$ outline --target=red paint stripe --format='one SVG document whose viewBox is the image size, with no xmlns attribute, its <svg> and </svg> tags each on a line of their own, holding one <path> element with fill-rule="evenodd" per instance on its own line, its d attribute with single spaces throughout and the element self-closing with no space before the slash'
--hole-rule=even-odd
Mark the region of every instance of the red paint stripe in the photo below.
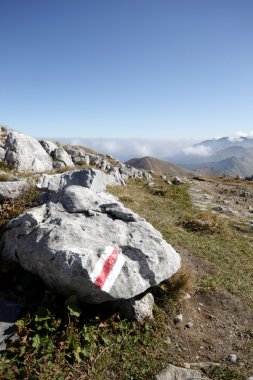
<svg viewBox="0 0 253 380">
<path fill-rule="evenodd" d="M 95 281 L 94 284 L 99 287 L 100 287 L 101 289 L 114 266 L 117 260 L 118 256 L 120 252 L 119 250 L 114 249 L 111 254 L 105 262 L 100 274 Z"/>
</svg>

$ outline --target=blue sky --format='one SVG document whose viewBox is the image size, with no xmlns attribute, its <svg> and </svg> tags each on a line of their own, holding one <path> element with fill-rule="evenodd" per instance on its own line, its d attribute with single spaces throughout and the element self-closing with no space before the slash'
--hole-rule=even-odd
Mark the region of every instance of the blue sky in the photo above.
<svg viewBox="0 0 253 380">
<path fill-rule="evenodd" d="M 239 131 L 249 132 L 253 130 L 253 0 L 53 0 L 0 0 L 0 49 L 1 54 L 0 69 L 0 123 L 34 136 L 100 138 L 140 138 L 168 140 L 193 138 L 197 139 L 231 135 Z"/>
</svg>

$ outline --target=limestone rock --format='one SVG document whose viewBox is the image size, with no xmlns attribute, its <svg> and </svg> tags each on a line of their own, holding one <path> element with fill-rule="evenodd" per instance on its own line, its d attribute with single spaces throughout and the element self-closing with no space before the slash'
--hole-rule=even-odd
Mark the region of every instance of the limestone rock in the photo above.
<svg viewBox="0 0 253 380">
<path fill-rule="evenodd" d="M 16 198 L 24 191 L 29 187 L 28 183 L 24 181 L 8 181 L 4 182 L 0 182 L 0 202 L 3 202 L 3 200 L 8 199 L 12 199 Z"/>
<path fill-rule="evenodd" d="M 184 180 L 178 177 L 176 177 L 172 180 L 172 184 L 177 185 L 179 185 L 185 183 Z"/>
<path fill-rule="evenodd" d="M 101 171 L 92 169 L 88 169 L 86 170 L 82 170 L 68 171 L 64 173 L 51 175 L 47 175 L 45 174 L 41 176 L 37 184 L 37 188 L 41 190 L 46 190 L 50 192 L 57 192 L 65 187 L 73 185 L 77 185 L 89 188 L 95 192 L 101 192 L 105 190 L 107 185 L 111 185 L 120 184 L 116 176 L 112 175 L 108 175 Z"/>
<path fill-rule="evenodd" d="M 6 154 L 5 150 L 3 146 L 0 146 L 0 162 L 4 160 L 5 156 L 5 152 Z"/>
<path fill-rule="evenodd" d="M 72 160 L 70 155 L 66 152 L 62 146 L 59 146 L 50 141 L 45 140 L 41 140 L 40 143 L 42 146 L 46 151 L 53 159 L 57 163 L 54 163 L 54 167 L 57 168 L 67 166 L 71 167 L 75 166 Z M 63 165 L 58 165 L 61 164 Z"/>
<path fill-rule="evenodd" d="M 132 299 L 123 301 L 120 305 L 119 310 L 122 316 L 128 319 L 132 319 L 141 322 L 146 319 L 153 319 L 153 315 L 154 299 L 153 295 L 151 293 L 147 293 L 145 296 L 139 299 L 134 298 Z"/>
<path fill-rule="evenodd" d="M 201 379 L 201 374 L 200 372 L 195 370 L 177 367 L 173 365 L 170 364 L 169 366 L 158 374 L 155 379 L 158 380 L 194 380 Z"/>
<path fill-rule="evenodd" d="M 6 301 L 5 299 L 0 299 L 0 351 L 6 349 L 6 344 L 9 340 L 13 340 L 13 337 L 15 340 L 15 333 L 16 329 L 14 324 L 18 318 L 19 315 L 23 306 L 14 302 L 10 301 Z"/>
<path fill-rule="evenodd" d="M 50 170 L 53 168 L 52 161 L 50 157 L 42 147 L 38 141 L 31 137 L 15 131 L 8 132 L 7 138 L 5 144 L 5 149 L 6 153 L 5 158 L 6 163 L 15 169 L 20 172 L 42 172 Z"/>
<path fill-rule="evenodd" d="M 111 195 L 103 193 L 97 194 L 87 188 L 76 186 L 69 186 L 53 196 L 51 202 L 32 209 L 8 223 L 1 240 L 2 258 L 8 260 L 19 262 L 24 269 L 40 276 L 48 286 L 59 292 L 68 296 L 74 294 L 78 296 L 83 302 L 98 303 L 132 298 L 173 275 L 180 268 L 180 258 L 177 252 L 167 243 L 163 240 L 161 234 L 157 231 L 147 222 L 130 210 L 125 208 L 118 200 Z"/>
</svg>

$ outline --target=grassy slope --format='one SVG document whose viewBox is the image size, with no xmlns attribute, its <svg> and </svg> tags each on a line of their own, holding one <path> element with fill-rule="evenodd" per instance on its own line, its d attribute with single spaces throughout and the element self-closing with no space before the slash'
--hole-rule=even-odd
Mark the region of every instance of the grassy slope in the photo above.
<svg viewBox="0 0 253 380">
<path fill-rule="evenodd" d="M 37 302 L 41 299 L 41 305 L 30 307 L 19 324 L 20 343 L 11 347 L 8 352 L 0 355 L 0 379 L 46 379 L 51 378 L 57 380 L 68 378 L 75 379 L 151 379 L 153 374 L 170 362 L 177 364 L 183 364 L 180 354 L 168 343 L 169 325 L 178 300 L 178 288 L 189 285 L 184 273 L 170 284 L 166 283 L 157 288 L 154 293 L 156 298 L 155 321 L 139 325 L 134 322 L 128 322 L 120 319 L 117 314 L 109 316 L 99 310 L 89 310 L 83 305 L 80 310 L 74 301 L 64 305 L 64 300 L 45 289 L 40 281 L 12 267 L 2 265 L 0 271 L 2 284 L 8 283 L 8 287 L 2 288 L 3 292 L 15 285 L 14 277 L 20 282 L 26 283 L 28 291 L 25 295 L 19 296 L 9 290 L 8 296 L 22 302 Z M 124 204 L 140 214 L 161 231 L 165 239 L 178 249 L 182 248 L 191 250 L 195 255 L 205 257 L 218 266 L 214 273 L 196 282 L 196 291 L 207 291 L 214 289 L 219 291 L 228 290 L 236 294 L 249 304 L 253 305 L 253 281 L 252 276 L 253 264 L 252 242 L 235 230 L 224 219 L 194 209 L 186 191 L 186 186 L 172 187 L 160 183 L 157 189 L 149 189 L 143 181 L 129 181 L 128 187 L 116 187 L 109 189 L 113 194 L 117 195 Z M 228 369 L 213 375 L 212 379 L 244 379 L 243 373 Z M 24 204 L 17 199 L 14 209 L 6 210 L 1 221 L 3 225 L 10 215 L 15 215 L 24 208 Z"/>
<path fill-rule="evenodd" d="M 159 187 L 164 190 L 164 196 L 156 196 L 141 183 L 131 182 L 126 188 L 112 188 L 111 192 L 115 195 L 127 206 L 144 217 L 156 228 L 160 231 L 165 239 L 180 250 L 181 247 L 191 250 L 194 254 L 206 258 L 217 265 L 217 270 L 215 274 L 206 279 L 206 284 L 201 284 L 208 288 L 212 287 L 220 290 L 225 289 L 246 299 L 249 304 L 253 305 L 253 281 L 252 277 L 253 269 L 253 258 L 252 241 L 230 226 L 228 221 L 223 218 L 208 212 L 199 211 L 192 206 L 190 199 L 184 187 L 170 187 L 163 184 Z M 153 190 L 153 193 L 159 193 L 159 191 Z M 201 223 L 201 220 L 207 222 Z"/>
</svg>

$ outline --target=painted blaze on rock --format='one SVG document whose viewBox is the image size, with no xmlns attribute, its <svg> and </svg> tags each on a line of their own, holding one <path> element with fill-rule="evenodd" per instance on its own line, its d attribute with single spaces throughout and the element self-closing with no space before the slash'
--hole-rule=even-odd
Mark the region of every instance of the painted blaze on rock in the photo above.
<svg viewBox="0 0 253 380">
<path fill-rule="evenodd" d="M 180 268 L 180 258 L 177 252 L 167 243 L 163 240 L 161 234 L 142 218 L 122 205 L 115 197 L 106 193 L 95 193 L 89 189 L 78 186 L 70 186 L 53 195 L 51 202 L 35 208 L 10 221 L 2 239 L 2 252 L 3 258 L 19 262 L 22 267 L 29 271 L 39 275 L 47 285 L 66 295 L 76 294 L 83 302 L 98 303 L 120 299 L 129 299 L 142 293 L 148 288 L 157 284 L 173 275 Z"/>
<path fill-rule="evenodd" d="M 107 246 L 101 256 L 97 262 L 93 271 L 90 277 L 91 281 L 98 287 L 102 290 L 109 292 L 112 287 L 122 268 L 125 262 L 125 260 L 120 250 L 116 249 L 111 246 Z"/>
</svg>

